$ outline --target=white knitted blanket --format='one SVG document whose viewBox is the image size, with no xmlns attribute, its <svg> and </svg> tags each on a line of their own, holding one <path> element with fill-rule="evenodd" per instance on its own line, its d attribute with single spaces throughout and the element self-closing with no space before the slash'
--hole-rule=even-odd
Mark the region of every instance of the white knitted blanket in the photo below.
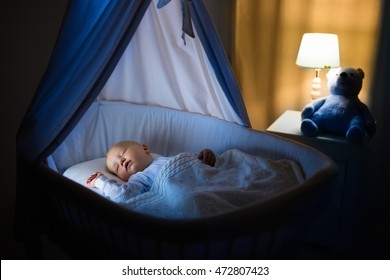
<svg viewBox="0 0 390 280">
<path fill-rule="evenodd" d="M 302 181 L 303 177 L 299 167 L 294 161 L 284 159 L 275 161 L 248 154 L 238 150 L 229 150 L 218 156 L 214 168 L 199 161 L 196 155 L 191 153 L 181 153 L 167 162 L 160 172 L 149 192 L 142 194 L 127 202 L 127 207 L 152 215 L 169 218 L 195 218 L 223 213 L 234 210 L 244 205 L 259 203 L 277 193 Z"/>
</svg>

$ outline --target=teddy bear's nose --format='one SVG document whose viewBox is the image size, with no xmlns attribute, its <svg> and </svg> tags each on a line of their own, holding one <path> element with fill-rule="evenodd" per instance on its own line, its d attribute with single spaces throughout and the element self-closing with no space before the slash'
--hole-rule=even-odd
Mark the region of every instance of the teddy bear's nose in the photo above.
<svg viewBox="0 0 390 280">
<path fill-rule="evenodd" d="M 345 77 L 349 75 L 345 72 L 344 72 L 340 73 L 341 78 L 342 77 Z"/>
</svg>

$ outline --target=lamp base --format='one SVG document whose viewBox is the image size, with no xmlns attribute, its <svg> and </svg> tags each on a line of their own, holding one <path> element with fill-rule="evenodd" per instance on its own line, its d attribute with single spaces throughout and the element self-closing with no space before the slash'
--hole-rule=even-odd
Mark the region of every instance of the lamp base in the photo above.
<svg viewBox="0 0 390 280">
<path fill-rule="evenodd" d="M 321 78 L 319 76 L 320 69 L 316 69 L 316 75 L 312 82 L 312 87 L 311 96 L 312 100 L 314 100 L 321 96 Z"/>
</svg>

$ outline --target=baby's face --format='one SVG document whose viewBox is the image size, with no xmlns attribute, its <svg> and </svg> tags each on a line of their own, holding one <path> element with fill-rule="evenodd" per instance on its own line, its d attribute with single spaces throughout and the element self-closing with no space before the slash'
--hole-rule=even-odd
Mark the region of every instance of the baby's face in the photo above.
<svg viewBox="0 0 390 280">
<path fill-rule="evenodd" d="M 127 141 L 125 142 L 121 142 L 115 145 L 109 150 L 107 154 L 106 163 L 108 170 L 116 175 L 123 180 L 127 181 L 129 177 L 138 172 L 142 171 L 151 164 L 153 160 L 149 149 L 146 145 L 142 145 L 136 142 Z"/>
</svg>

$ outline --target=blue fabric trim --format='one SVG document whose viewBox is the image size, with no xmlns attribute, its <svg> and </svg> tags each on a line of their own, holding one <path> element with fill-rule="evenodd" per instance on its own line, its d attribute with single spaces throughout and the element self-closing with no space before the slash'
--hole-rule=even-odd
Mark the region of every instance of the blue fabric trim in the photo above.
<svg viewBox="0 0 390 280">
<path fill-rule="evenodd" d="M 172 0 L 159 0 L 157 4 L 157 8 L 159 8 L 159 9 L 163 7 L 171 1 Z"/>
<path fill-rule="evenodd" d="M 234 110 L 248 128 L 251 126 L 244 102 L 241 95 L 240 89 L 234 75 L 225 52 L 213 23 L 208 13 L 206 8 L 201 0 L 194 0 L 190 2 L 191 4 L 191 15 L 195 28 L 210 61 L 215 71 L 217 78 L 229 101 Z"/>
</svg>

